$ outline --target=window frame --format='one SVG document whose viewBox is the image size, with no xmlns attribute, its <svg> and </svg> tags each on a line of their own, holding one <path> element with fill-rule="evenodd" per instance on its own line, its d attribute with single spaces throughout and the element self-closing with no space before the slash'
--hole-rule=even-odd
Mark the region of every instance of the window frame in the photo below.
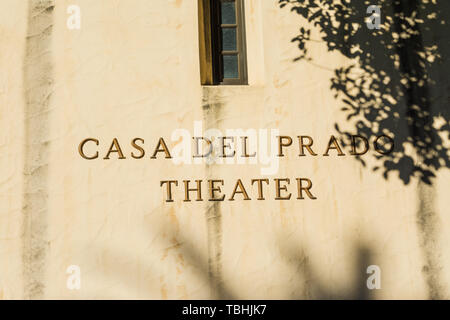
<svg viewBox="0 0 450 320">
<path fill-rule="evenodd" d="M 245 13 L 244 0 L 198 0 L 199 22 L 200 73 L 202 85 L 248 85 L 247 60 L 245 26 Z M 222 73 L 223 69 L 222 60 L 223 55 L 238 55 L 238 78 L 224 78 Z M 222 50 L 221 29 L 227 27 L 236 28 L 236 51 L 228 51 Z M 236 24 L 231 25 L 221 24 L 221 2 L 235 2 L 236 20 Z"/>
</svg>

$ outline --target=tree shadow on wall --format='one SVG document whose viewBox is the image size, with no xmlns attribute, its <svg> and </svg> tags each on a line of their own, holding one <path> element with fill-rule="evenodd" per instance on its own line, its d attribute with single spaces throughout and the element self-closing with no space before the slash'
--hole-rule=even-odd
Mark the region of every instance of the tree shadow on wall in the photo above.
<svg viewBox="0 0 450 320">
<path fill-rule="evenodd" d="M 164 269 L 174 264 L 190 273 L 190 279 L 200 283 L 209 283 L 210 296 L 205 299 L 223 299 L 230 300 L 243 299 L 239 295 L 239 287 L 233 287 L 224 280 L 221 274 L 211 274 L 211 269 L 205 253 L 192 239 L 190 235 L 169 221 L 162 221 L 162 224 L 145 223 L 145 227 L 152 236 L 149 240 L 149 245 L 163 249 L 164 254 L 163 258 L 143 265 L 144 274 L 139 278 L 135 277 L 138 270 L 136 256 L 112 246 L 104 247 L 93 244 L 89 251 L 91 261 L 101 261 L 107 268 L 95 268 L 94 279 L 106 285 L 99 290 L 90 292 L 92 298 L 115 299 L 115 290 L 137 293 L 135 297 L 154 297 L 155 293 L 161 292 L 161 299 L 191 299 L 188 293 L 184 298 L 172 290 L 181 286 L 175 275 L 166 279 L 164 285 L 157 281 L 166 273 Z M 319 273 L 309 254 L 310 250 L 294 242 L 284 242 L 282 237 L 279 243 L 281 252 L 282 264 L 287 266 L 291 272 L 286 273 L 290 284 L 282 294 L 281 298 L 298 300 L 307 299 L 320 299 L 368 300 L 374 298 L 373 291 L 367 288 L 367 280 L 370 275 L 366 271 L 368 266 L 375 263 L 373 250 L 368 246 L 355 242 L 348 256 L 352 257 L 349 266 L 344 275 L 350 282 L 339 285 L 335 275 L 340 275 L 339 267 L 335 269 L 336 265 L 326 265 L 324 269 L 328 271 L 326 275 Z M 335 277 L 330 278 L 326 276 L 334 273 Z M 108 287 L 107 295 L 103 292 Z M 171 260 L 162 263 L 166 258 Z M 272 283 L 267 283 L 269 288 Z"/>
<path fill-rule="evenodd" d="M 305 61 L 317 65 L 309 50 L 313 43 L 322 42 L 330 52 L 336 52 L 349 59 L 351 64 L 334 69 L 330 81 L 330 88 L 342 103 L 341 111 L 346 115 L 345 123 L 335 123 L 335 128 L 340 134 L 344 145 L 350 135 L 358 135 L 368 138 L 379 135 L 387 135 L 395 140 L 394 150 L 386 155 L 373 155 L 376 159 L 372 171 L 381 171 L 386 180 L 395 172 L 405 185 L 418 178 L 417 197 L 418 203 L 416 215 L 419 232 L 419 243 L 424 259 L 422 270 L 425 277 L 430 298 L 437 299 L 446 296 L 446 287 L 442 279 L 441 272 L 445 264 L 441 258 L 439 216 L 434 206 L 436 194 L 433 182 L 438 170 L 450 167 L 449 143 L 450 135 L 450 84 L 446 73 L 450 70 L 450 44 L 447 25 L 450 20 L 450 1 L 388 0 L 369 1 L 359 0 L 278 0 L 280 7 L 288 7 L 303 18 L 305 22 L 298 35 L 291 40 L 298 45 L 300 54 L 294 61 Z M 381 21 L 379 29 L 369 29 L 366 23 L 369 16 L 367 9 L 371 4 L 380 7 Z M 356 157 L 363 166 L 367 166 L 363 159 Z"/>
<path fill-rule="evenodd" d="M 335 299 L 352 300 L 365 300 L 374 299 L 373 290 L 368 289 L 367 284 L 367 279 L 371 275 L 367 273 L 367 267 L 371 265 L 373 261 L 373 252 L 368 247 L 361 245 L 356 245 L 351 253 L 354 258 L 350 266 L 349 272 L 351 273 L 350 282 L 345 285 L 337 286 L 333 286 L 326 282 L 323 276 L 318 274 L 305 248 L 295 245 L 282 246 L 284 251 L 282 255 L 285 259 L 286 264 L 290 267 L 291 273 L 294 278 L 290 280 L 294 285 L 290 290 L 290 299 L 306 299 L 331 300 Z M 330 270 L 330 275 L 334 268 L 330 265 L 326 267 Z"/>
<path fill-rule="evenodd" d="M 151 262 L 145 262 L 143 266 L 144 273 L 137 279 L 136 274 L 139 262 L 129 251 L 119 251 L 117 247 L 109 246 L 98 246 L 94 243 L 89 251 L 91 261 L 98 261 L 101 256 L 101 264 L 108 267 L 103 269 L 99 268 L 95 269 L 95 278 L 117 289 L 128 292 L 136 292 L 136 297 L 140 298 L 138 293 L 145 298 L 152 297 L 159 292 L 161 299 L 190 299 L 189 291 L 185 296 L 175 293 L 173 288 L 179 288 L 183 282 L 178 282 L 177 275 L 168 273 L 167 267 L 190 273 L 189 279 L 199 284 L 207 283 L 210 296 L 202 296 L 201 299 L 236 299 L 237 294 L 223 279 L 221 273 L 217 274 L 211 269 L 210 258 L 202 250 L 200 246 L 194 242 L 190 234 L 178 226 L 178 222 L 174 223 L 161 205 L 145 216 L 148 217 L 160 211 L 163 217 L 160 223 L 156 224 L 146 220 L 144 227 L 149 236 L 148 240 L 148 247 L 158 248 L 163 252 L 163 256 Z M 104 291 L 100 290 L 99 292 L 91 292 L 92 297 L 105 299 Z M 114 292 L 110 287 L 106 299 L 115 299 Z M 159 280 L 167 276 L 162 285 Z M 186 279 L 184 275 L 180 279 Z"/>
<path fill-rule="evenodd" d="M 335 69 L 330 81 L 330 88 L 343 104 L 341 109 L 346 115 L 347 122 L 341 125 L 337 122 L 334 127 L 342 136 L 359 135 L 369 138 L 376 135 L 386 135 L 394 139 L 395 145 L 393 152 L 383 156 L 375 155 L 377 161 L 372 170 L 381 171 L 386 180 L 390 172 L 396 172 L 404 184 L 408 184 L 414 176 L 430 186 L 437 171 L 442 168 L 450 166 L 450 159 L 448 143 L 450 136 L 449 107 L 450 95 L 450 84 L 446 73 L 450 70 L 449 57 L 450 42 L 448 38 L 448 23 L 450 16 L 450 1 L 390 0 L 369 1 L 357 0 L 278 0 L 281 8 L 288 6 L 308 22 L 291 41 L 297 43 L 300 54 L 294 61 L 301 60 L 314 63 L 314 57 L 310 55 L 310 46 L 315 42 L 324 42 L 329 52 L 338 52 L 351 60 L 353 64 Z M 381 20 L 380 29 L 369 29 L 366 24 L 368 6 L 374 4 L 381 8 Z M 320 33 L 314 38 L 313 28 Z M 364 159 L 356 158 L 366 167 Z"/>
</svg>

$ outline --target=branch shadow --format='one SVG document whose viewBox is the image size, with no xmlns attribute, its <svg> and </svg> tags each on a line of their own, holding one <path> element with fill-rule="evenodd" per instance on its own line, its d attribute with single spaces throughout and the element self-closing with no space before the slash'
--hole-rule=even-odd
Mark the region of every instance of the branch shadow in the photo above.
<svg viewBox="0 0 450 320">
<path fill-rule="evenodd" d="M 374 298 L 371 290 L 369 290 L 366 284 L 368 275 L 366 271 L 368 266 L 370 266 L 373 258 L 373 254 L 369 247 L 362 245 L 357 245 L 353 250 L 354 259 L 352 263 L 352 267 L 355 273 L 351 283 L 345 286 L 334 288 L 319 276 L 315 269 L 306 249 L 300 246 L 289 245 L 282 248 L 285 261 L 290 268 L 294 277 L 293 282 L 301 287 L 293 287 L 290 295 L 290 299 L 298 300 L 302 299 L 333 300 L 368 300 Z"/>
<path fill-rule="evenodd" d="M 107 272 L 95 269 L 95 276 L 98 278 L 103 278 L 118 287 L 130 290 L 134 292 L 142 292 L 143 296 L 160 291 L 164 291 L 160 284 L 156 283 L 163 273 L 164 262 L 169 256 L 181 262 L 183 270 L 189 269 L 194 279 L 203 282 L 207 280 L 210 293 L 209 299 L 228 299 L 232 300 L 237 299 L 235 293 L 231 287 L 215 274 L 211 275 L 210 266 L 208 262 L 208 257 L 204 253 L 199 246 L 195 244 L 187 232 L 170 222 L 168 217 L 167 220 L 157 224 L 145 222 L 144 228 L 151 237 L 151 246 L 162 249 L 163 255 L 160 262 L 147 263 L 144 267 L 148 283 L 137 283 L 135 275 L 135 265 L 136 259 L 129 255 L 129 252 L 119 252 L 116 248 L 108 247 L 102 247 L 93 245 L 89 252 L 91 252 L 93 260 L 97 260 L 99 256 L 105 258 L 105 263 L 107 266 Z M 167 279 L 167 284 L 172 287 L 176 286 L 176 277 Z M 162 299 L 173 299 L 173 294 L 165 294 L 161 293 Z M 153 211 L 158 210 L 165 211 L 159 207 Z M 163 213 L 166 217 L 170 215 Z"/>
</svg>

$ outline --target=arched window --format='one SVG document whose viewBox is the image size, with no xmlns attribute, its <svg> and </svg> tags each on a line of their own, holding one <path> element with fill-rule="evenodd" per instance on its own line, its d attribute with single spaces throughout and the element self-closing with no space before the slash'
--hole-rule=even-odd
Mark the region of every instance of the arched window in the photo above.
<svg viewBox="0 0 450 320">
<path fill-rule="evenodd" d="M 204 85 L 247 85 L 247 67 L 246 54 L 245 31 L 244 0 L 199 0 L 199 27 L 201 83 Z"/>
</svg>

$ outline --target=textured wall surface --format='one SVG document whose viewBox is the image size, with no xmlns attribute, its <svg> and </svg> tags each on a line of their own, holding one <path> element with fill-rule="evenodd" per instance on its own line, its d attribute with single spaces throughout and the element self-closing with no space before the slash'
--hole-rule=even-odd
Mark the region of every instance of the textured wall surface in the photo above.
<svg viewBox="0 0 450 320">
<path fill-rule="evenodd" d="M 266 201 L 241 201 L 208 202 L 182 202 L 182 188 L 175 191 L 176 202 L 165 202 L 165 192 L 160 186 L 160 180 L 225 179 L 224 193 L 230 194 L 236 180 L 262 178 L 259 165 L 243 164 L 177 165 L 161 156 L 152 160 L 150 156 L 159 138 L 164 137 L 170 150 L 178 144 L 171 139 L 173 131 L 181 127 L 193 132 L 194 121 L 202 121 L 203 129 L 278 129 L 283 136 L 307 135 L 313 137 L 319 154 L 323 153 L 331 134 L 337 135 L 334 123 L 347 124 L 346 116 L 329 85 L 334 68 L 351 64 L 352 60 L 318 42 L 310 48 L 316 62 L 294 61 L 299 52 L 296 44 L 291 41 L 308 22 L 275 1 L 245 0 L 249 86 L 205 87 L 200 86 L 198 42 L 197 0 L 77 0 L 82 16 L 81 30 L 69 30 L 66 25 L 69 0 L 1 0 L 0 7 L 0 298 L 75 299 L 85 298 L 188 299 L 231 298 L 275 299 L 284 298 L 450 298 L 450 187 L 449 168 L 438 170 L 431 186 L 414 179 L 405 184 L 395 172 L 386 177 L 370 168 L 375 158 L 366 156 L 366 167 L 347 154 L 343 157 L 299 157 L 295 141 L 280 160 L 278 173 L 267 178 L 310 177 L 317 200 L 274 201 L 274 189 L 269 187 Z M 80 142 L 89 137 L 99 139 L 100 159 L 88 161 L 81 158 L 77 149 Z M 369 291 L 366 287 L 366 267 L 377 264 L 381 269 L 381 289 Z M 81 271 L 81 289 L 69 290 L 66 285 L 69 265 L 78 265 Z M 119 139 L 127 160 L 103 159 L 114 137 Z M 129 142 L 136 137 L 145 139 L 146 156 L 139 160 L 131 158 Z M 255 186 L 246 186 L 254 194 Z"/>
</svg>

